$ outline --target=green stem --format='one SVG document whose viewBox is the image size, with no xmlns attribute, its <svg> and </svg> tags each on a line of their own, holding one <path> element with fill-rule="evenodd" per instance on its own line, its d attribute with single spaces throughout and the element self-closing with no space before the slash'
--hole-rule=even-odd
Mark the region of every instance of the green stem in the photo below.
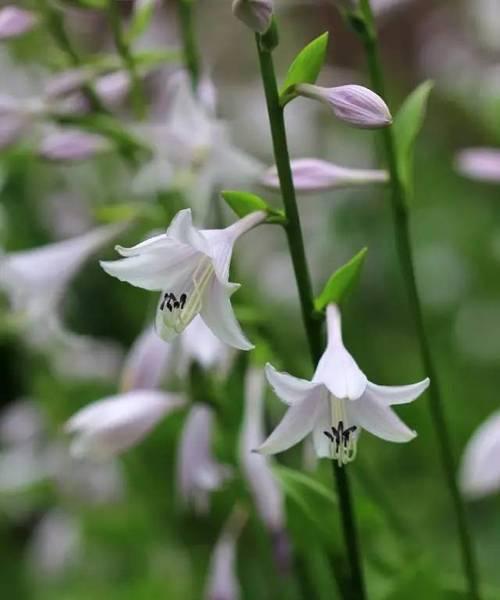
<svg viewBox="0 0 500 600">
<path fill-rule="evenodd" d="M 194 0 L 177 0 L 178 8 L 178 15 L 183 49 L 184 61 L 190 76 L 193 91 L 196 92 L 199 82 L 201 73 L 200 58 L 196 42 L 196 38 L 194 26 Z"/>
<path fill-rule="evenodd" d="M 287 221 L 285 229 L 297 284 L 303 319 L 312 361 L 317 364 L 323 352 L 323 344 L 321 332 L 321 320 L 315 316 L 311 281 L 307 264 L 290 163 L 284 119 L 283 109 L 280 105 L 278 90 L 271 49 L 274 43 L 266 44 L 266 36 L 273 36 L 276 40 L 276 30 L 264 36 L 257 34 L 256 39 L 261 73 L 271 130 L 274 153 Z M 342 525 L 351 573 L 351 584 L 354 599 L 361 600 L 365 599 L 365 594 L 358 540 L 347 473 L 345 468 L 339 467 L 336 463 L 332 463 L 338 492 Z"/>
<path fill-rule="evenodd" d="M 381 132 L 391 180 L 391 201 L 397 248 L 415 325 L 423 366 L 431 381 L 429 390 L 430 410 L 437 437 L 441 460 L 448 489 L 452 500 L 461 547 L 464 570 L 467 578 L 470 598 L 476 600 L 480 598 L 478 576 L 471 535 L 468 527 L 465 509 L 458 487 L 455 475 L 456 469 L 451 440 L 446 420 L 436 367 L 430 349 L 430 345 L 424 322 L 422 308 L 416 280 L 409 228 L 408 200 L 404 186 L 401 180 L 394 136 L 392 128 L 385 128 Z M 378 39 L 373 16 L 369 0 L 361 0 L 362 20 L 356 20 L 355 28 L 362 40 L 365 50 L 372 87 L 383 98 L 387 98 L 379 51 Z"/>
<path fill-rule="evenodd" d="M 109 0 L 108 5 L 108 14 L 115 46 L 125 68 L 128 71 L 131 83 L 131 89 L 132 103 L 136 117 L 140 119 L 144 118 L 146 110 L 146 105 L 140 77 L 137 70 L 135 60 L 123 29 L 119 6 L 119 0 Z"/>
</svg>

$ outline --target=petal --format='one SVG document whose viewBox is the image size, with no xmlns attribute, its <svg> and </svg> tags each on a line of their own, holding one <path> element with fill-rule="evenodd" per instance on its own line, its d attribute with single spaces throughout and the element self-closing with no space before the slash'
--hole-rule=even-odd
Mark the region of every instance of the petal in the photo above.
<svg viewBox="0 0 500 600">
<path fill-rule="evenodd" d="M 165 233 L 153 236 L 129 248 L 118 245 L 114 247 L 120 255 L 124 257 L 139 255 L 144 252 L 157 250 L 170 249 L 176 242 L 168 239 Z"/>
<path fill-rule="evenodd" d="M 403 404 L 411 402 L 420 396 L 428 387 L 430 382 L 429 377 L 417 383 L 401 386 L 383 386 L 368 382 L 367 385 L 367 393 L 369 396 L 385 406 L 388 406 L 398 404 Z"/>
<path fill-rule="evenodd" d="M 254 347 L 245 336 L 240 327 L 237 321 L 230 300 L 230 296 L 240 286 L 237 284 L 229 284 L 223 285 L 217 277 L 213 277 L 210 287 L 204 295 L 201 312 L 201 316 L 206 324 L 218 338 L 229 345 L 242 350 L 249 350 Z"/>
<path fill-rule="evenodd" d="M 285 403 L 289 405 L 295 404 L 307 398 L 319 385 L 306 380 L 295 377 L 285 372 L 279 372 L 269 363 L 267 363 L 265 369 L 267 379 L 276 395 Z"/>
<path fill-rule="evenodd" d="M 330 419 L 330 413 L 328 403 L 324 400 L 319 407 L 317 418 L 313 431 L 313 442 L 316 455 L 320 458 L 330 458 L 331 454 L 330 441 L 324 432 L 329 431 L 331 426 Z"/>
<path fill-rule="evenodd" d="M 416 432 L 411 430 L 402 422 L 393 410 L 381 404 L 370 398 L 368 394 L 364 394 L 358 401 L 346 403 L 346 410 L 348 414 L 349 422 L 352 422 L 376 436 L 387 441 L 396 442 L 407 442 L 417 436 Z"/>
<path fill-rule="evenodd" d="M 183 209 L 176 214 L 166 232 L 167 237 L 188 245 L 195 249 L 208 255 L 210 254 L 209 250 L 209 246 L 206 239 L 201 232 L 196 229 L 192 223 L 192 218 L 191 209 Z"/>
<path fill-rule="evenodd" d="M 256 450 L 263 454 L 275 454 L 286 450 L 303 440 L 306 435 L 312 431 L 315 424 L 319 407 L 320 407 L 321 395 L 317 393 L 289 407 L 281 421 L 263 444 Z"/>
<path fill-rule="evenodd" d="M 500 412 L 496 412 L 483 423 L 475 432 L 466 447 L 462 460 L 460 471 L 460 482 L 463 492 L 470 498 L 479 498 L 500 490 Z"/>
</svg>

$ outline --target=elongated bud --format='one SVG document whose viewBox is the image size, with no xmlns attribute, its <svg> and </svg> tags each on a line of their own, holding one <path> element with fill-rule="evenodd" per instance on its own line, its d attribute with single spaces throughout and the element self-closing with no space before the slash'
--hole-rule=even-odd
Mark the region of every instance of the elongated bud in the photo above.
<svg viewBox="0 0 500 600">
<path fill-rule="evenodd" d="M 37 19 L 34 13 L 14 6 L 8 6 L 0 10 L 0 40 L 4 40 L 14 38 L 28 32 L 35 26 Z"/>
<path fill-rule="evenodd" d="M 463 176 L 476 180 L 494 183 L 500 183 L 500 150 L 491 148 L 471 148 L 461 151 L 456 158 L 456 168 Z"/>
<path fill-rule="evenodd" d="M 357 85 L 348 85 L 329 88 L 308 84 L 301 84 L 296 87 L 296 92 L 300 95 L 317 100 L 329 106 L 337 118 L 355 127 L 369 129 L 389 126 L 393 121 L 388 107 L 382 98 L 367 88 Z"/>
<path fill-rule="evenodd" d="M 273 13 L 273 5 L 272 0 L 234 0 L 232 6 L 233 14 L 246 25 L 255 32 L 262 34 L 268 30 L 271 24 Z"/>
<path fill-rule="evenodd" d="M 93 157 L 97 154 L 109 149 L 109 143 L 107 139 L 102 136 L 77 130 L 68 130 L 52 133 L 43 138 L 40 146 L 38 152 L 41 157 L 53 161 L 74 162 L 88 159 Z"/>
<path fill-rule="evenodd" d="M 297 191 L 306 192 L 314 192 L 331 189 L 336 189 L 375 184 L 388 182 L 388 172 L 381 170 L 353 169 L 340 166 L 323 160 L 311 158 L 304 158 L 291 161 L 292 174 L 295 187 Z M 261 184 L 272 189 L 279 189 L 280 185 L 276 167 L 274 166 L 265 172 L 261 179 Z"/>
</svg>

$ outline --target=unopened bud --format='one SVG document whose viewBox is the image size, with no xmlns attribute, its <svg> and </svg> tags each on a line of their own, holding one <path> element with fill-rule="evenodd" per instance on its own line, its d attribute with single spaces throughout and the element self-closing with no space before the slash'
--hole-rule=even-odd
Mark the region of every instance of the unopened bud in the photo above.
<svg viewBox="0 0 500 600">
<path fill-rule="evenodd" d="M 388 172 L 381 170 L 357 169 L 343 167 L 323 160 L 311 158 L 304 158 L 291 161 L 291 166 L 294 185 L 297 191 L 304 192 L 314 192 L 331 189 L 339 189 L 388 182 Z M 261 184 L 272 189 L 280 189 L 280 184 L 276 167 L 274 166 L 266 171 L 261 179 Z"/>
<path fill-rule="evenodd" d="M 273 13 L 273 4 L 272 0 L 234 0 L 232 6 L 233 14 L 246 25 L 255 32 L 262 34 L 268 30 L 271 24 Z"/>
<path fill-rule="evenodd" d="M 389 126 L 393 122 L 389 109 L 383 99 L 375 93 L 365 87 L 353 84 L 329 88 L 308 84 L 301 84 L 296 87 L 297 94 L 317 100 L 329 106 L 337 118 L 355 127 L 371 129 Z"/>
<path fill-rule="evenodd" d="M 8 6 L 0 10 L 0 41 L 17 37 L 33 29 L 37 21 L 35 14 L 29 11 L 13 6 Z"/>
<path fill-rule="evenodd" d="M 466 177 L 477 180 L 494 183 L 500 183 L 500 150 L 491 148 L 471 148 L 461 151 L 456 158 L 456 167 L 459 172 Z"/>
<path fill-rule="evenodd" d="M 38 151 L 39 155 L 48 160 L 57 161 L 72 162 L 85 160 L 93 157 L 97 154 L 109 149 L 109 143 L 107 139 L 102 136 L 78 130 L 66 130 L 51 133 L 43 138 Z"/>
</svg>

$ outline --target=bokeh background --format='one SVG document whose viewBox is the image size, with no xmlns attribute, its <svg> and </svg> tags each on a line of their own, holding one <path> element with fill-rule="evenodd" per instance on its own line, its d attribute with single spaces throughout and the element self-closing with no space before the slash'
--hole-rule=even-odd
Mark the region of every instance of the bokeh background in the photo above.
<svg viewBox="0 0 500 600">
<path fill-rule="evenodd" d="M 270 539 L 255 510 L 236 463 L 243 402 L 242 375 L 251 357 L 235 355 L 222 378 L 193 364 L 189 375 L 173 372 L 166 386 L 219 406 L 214 449 L 219 460 L 234 467 L 235 476 L 213 495 L 210 513 L 199 516 L 179 504 L 175 475 L 178 444 L 187 408 L 167 417 L 144 442 L 116 461 L 97 465 L 71 459 L 62 425 L 79 407 L 117 392 L 127 350 L 150 320 L 156 301 L 150 294 L 106 276 L 97 260 L 114 257 L 112 243 L 88 259 L 67 288 L 61 310 L 65 328 L 81 337 L 62 343 L 34 342 L 36 322 L 26 332 L 13 315 L 7 295 L 0 296 L 0 589 L 2 598 L 48 600 L 202 599 L 214 545 L 235 501 L 245 504 L 250 516 L 238 542 L 237 573 L 244 599 L 339 598 L 334 576 L 342 546 L 334 502 L 300 488 L 306 506 L 286 490 L 287 521 L 293 549 L 293 568 L 282 574 L 273 560 Z M 496 0 L 374 0 L 393 111 L 417 84 L 431 78 L 435 83 L 416 153 L 416 192 L 411 205 L 411 226 L 419 284 L 457 458 L 476 427 L 499 406 L 500 370 L 500 186 L 466 180 L 455 169 L 456 152 L 468 146 L 494 146 L 500 143 L 500 12 Z M 40 152 L 41 139 L 54 124 L 38 123 L 0 152 L 0 249 L 4 253 L 36 247 L 83 233 L 96 225 L 139 215 L 119 240 L 130 246 L 154 229 L 165 227 L 176 210 L 184 204 L 201 206 L 206 224 L 228 223 L 234 218 L 218 197 L 224 186 L 254 190 L 279 206 L 279 197 L 258 187 L 257 174 L 274 161 L 252 34 L 232 16 L 229 0 L 196 1 L 197 36 L 204 69 L 214 85 L 209 92 L 220 129 L 215 136 L 197 122 L 188 123 L 189 168 L 175 160 L 147 171 L 143 157 L 130 162 L 117 149 L 80 161 L 54 160 Z M 400 447 L 363 434 L 352 472 L 370 599 L 465 598 L 453 520 L 425 396 L 399 413 L 419 434 L 414 442 Z M 384 189 L 369 188 L 299 197 L 309 261 L 318 293 L 327 277 L 363 246 L 370 248 L 359 285 L 345 308 L 344 339 L 369 379 L 388 385 L 422 379 L 417 343 L 396 256 L 389 204 Z M 311 372 L 285 238 L 278 228 L 268 226 L 251 233 L 235 250 L 235 272 L 243 285 L 234 300 L 245 331 L 257 344 L 256 354 L 304 378 Z M 280 76 L 303 45 L 326 30 L 330 32 L 328 59 L 319 81 L 325 85 L 366 82 L 362 50 L 331 1 L 276 1 L 282 41 L 275 55 Z M 136 50 L 169 49 L 171 56 L 141 72 L 148 109 L 145 122 L 137 122 L 126 94 L 111 108 L 119 123 L 145 143 L 160 143 L 172 106 L 168 92 L 180 69 L 176 8 L 173 2 L 160 3 L 150 27 L 135 41 Z M 323 158 L 354 167 L 377 166 L 377 133 L 353 130 L 333 120 L 322 105 L 299 99 L 288 106 L 286 115 L 292 156 Z M 23 102 L 42 98 L 52 77 L 69 65 L 44 23 L 39 1 L 17 3 L 38 13 L 39 23 L 30 33 L 0 42 L 0 93 Z M 487 598 L 500 598 L 500 504 L 497 496 L 467 504 Z M 101 9 L 90 10 L 60 1 L 68 34 L 86 62 L 115 55 L 109 24 Z M 331 489 L 330 465 L 323 460 L 309 475 Z M 301 448 L 279 457 L 280 464 L 305 469 Z M 282 414 L 282 404 L 269 392 L 267 403 L 271 423 Z M 124 23 L 133 11 L 133 2 L 121 2 Z M 241 153 L 241 172 L 226 158 Z"/>
</svg>

